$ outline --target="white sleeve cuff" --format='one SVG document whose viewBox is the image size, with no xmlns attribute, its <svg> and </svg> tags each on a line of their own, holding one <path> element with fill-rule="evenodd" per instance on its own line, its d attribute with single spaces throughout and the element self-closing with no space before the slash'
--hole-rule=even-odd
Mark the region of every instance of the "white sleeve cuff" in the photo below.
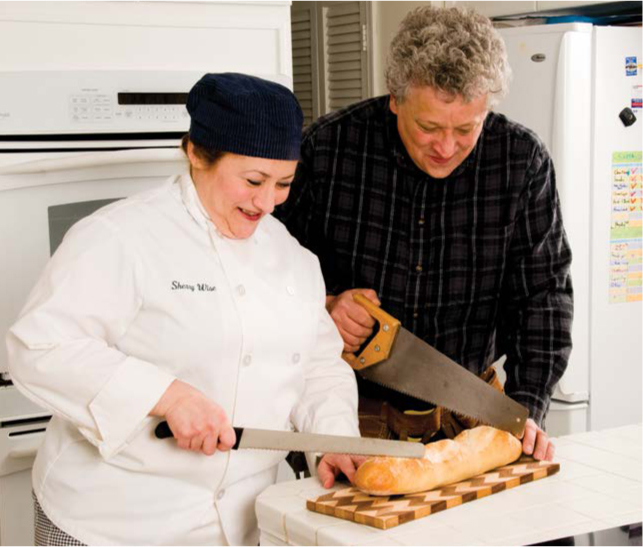
<svg viewBox="0 0 643 547">
<path fill-rule="evenodd" d="M 175 378 L 152 364 L 129 356 L 120 366 L 89 405 L 89 409 L 96 423 L 100 438 L 98 448 L 102 456 L 107 459 L 119 452 L 127 443 L 131 437 L 140 430 L 145 419 Z"/>
</svg>

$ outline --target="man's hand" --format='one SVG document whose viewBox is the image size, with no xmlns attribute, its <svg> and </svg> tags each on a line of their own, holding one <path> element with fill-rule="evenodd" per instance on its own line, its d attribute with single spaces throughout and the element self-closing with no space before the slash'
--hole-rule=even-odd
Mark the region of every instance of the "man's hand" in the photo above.
<svg viewBox="0 0 643 547">
<path fill-rule="evenodd" d="M 236 443 L 236 437 L 224 410 L 191 385 L 175 379 L 149 414 L 153 416 L 165 417 L 170 428 L 180 448 L 210 455 L 214 454 L 216 450 L 227 451 Z"/>
<path fill-rule="evenodd" d="M 537 460 L 544 460 L 549 461 L 553 460 L 555 452 L 555 447 L 545 432 L 535 423 L 533 419 L 528 419 L 526 423 L 524 435 L 522 441 L 524 455 L 530 455 Z"/>
<path fill-rule="evenodd" d="M 338 328 L 344 342 L 344 351 L 352 353 L 355 353 L 364 342 L 372 333 L 375 321 L 367 311 L 359 304 L 353 300 L 353 295 L 357 293 L 361 294 L 379 306 L 380 302 L 374 290 L 370 289 L 353 289 L 344 292 L 334 297 L 327 297 L 326 306 L 329 313 Z"/>
<path fill-rule="evenodd" d="M 325 454 L 319 464 L 317 471 L 320 482 L 326 488 L 330 488 L 334 485 L 336 476 L 341 472 L 353 483 L 354 476 L 357 469 L 368 457 L 362 456 L 339 454 Z"/>
</svg>

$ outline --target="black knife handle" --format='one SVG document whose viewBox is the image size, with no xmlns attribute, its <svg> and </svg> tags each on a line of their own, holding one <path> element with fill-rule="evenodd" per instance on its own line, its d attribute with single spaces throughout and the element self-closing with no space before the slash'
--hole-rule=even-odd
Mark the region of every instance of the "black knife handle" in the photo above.
<svg viewBox="0 0 643 547">
<path fill-rule="evenodd" d="M 232 448 L 232 450 L 237 450 L 239 447 L 241 440 L 243 434 L 244 428 L 237 427 L 233 427 L 236 437 L 236 441 Z"/>
<path fill-rule="evenodd" d="M 163 439 L 173 437 L 173 434 L 166 421 L 161 421 L 155 429 L 155 436 L 159 439 Z"/>
<path fill-rule="evenodd" d="M 167 422 L 168 421 L 161 421 L 155 429 L 155 436 L 159 439 L 163 439 L 170 438 L 174 436 Z M 236 437 L 236 441 L 232 449 L 234 450 L 238 449 L 240 444 L 244 429 L 239 427 L 233 427 Z"/>
</svg>

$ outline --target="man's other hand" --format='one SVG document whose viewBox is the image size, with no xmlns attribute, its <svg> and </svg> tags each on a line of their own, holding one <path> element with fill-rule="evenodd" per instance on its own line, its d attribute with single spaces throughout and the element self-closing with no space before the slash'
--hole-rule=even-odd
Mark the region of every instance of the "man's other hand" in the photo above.
<svg viewBox="0 0 643 547">
<path fill-rule="evenodd" d="M 555 446 L 544 431 L 535 423 L 533 419 L 528 419 L 526 423 L 525 432 L 522 439 L 523 453 L 531 456 L 537 460 L 544 460 L 549 461 L 553 460 L 555 452 Z"/>
</svg>

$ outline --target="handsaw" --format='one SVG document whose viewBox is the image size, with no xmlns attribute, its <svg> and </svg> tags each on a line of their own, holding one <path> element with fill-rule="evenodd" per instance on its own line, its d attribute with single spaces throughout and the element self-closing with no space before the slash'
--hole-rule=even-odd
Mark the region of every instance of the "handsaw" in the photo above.
<svg viewBox="0 0 643 547">
<path fill-rule="evenodd" d="M 355 293 L 354 300 L 366 309 L 379 325 L 377 333 L 358 354 L 344 353 L 343 357 L 362 378 L 398 392 L 478 420 L 483 423 L 509 432 L 520 438 L 523 434 L 529 413 L 528 409 L 492 387 L 478 377 L 401 326 L 400 321 L 387 313 L 362 295 Z"/>
</svg>

